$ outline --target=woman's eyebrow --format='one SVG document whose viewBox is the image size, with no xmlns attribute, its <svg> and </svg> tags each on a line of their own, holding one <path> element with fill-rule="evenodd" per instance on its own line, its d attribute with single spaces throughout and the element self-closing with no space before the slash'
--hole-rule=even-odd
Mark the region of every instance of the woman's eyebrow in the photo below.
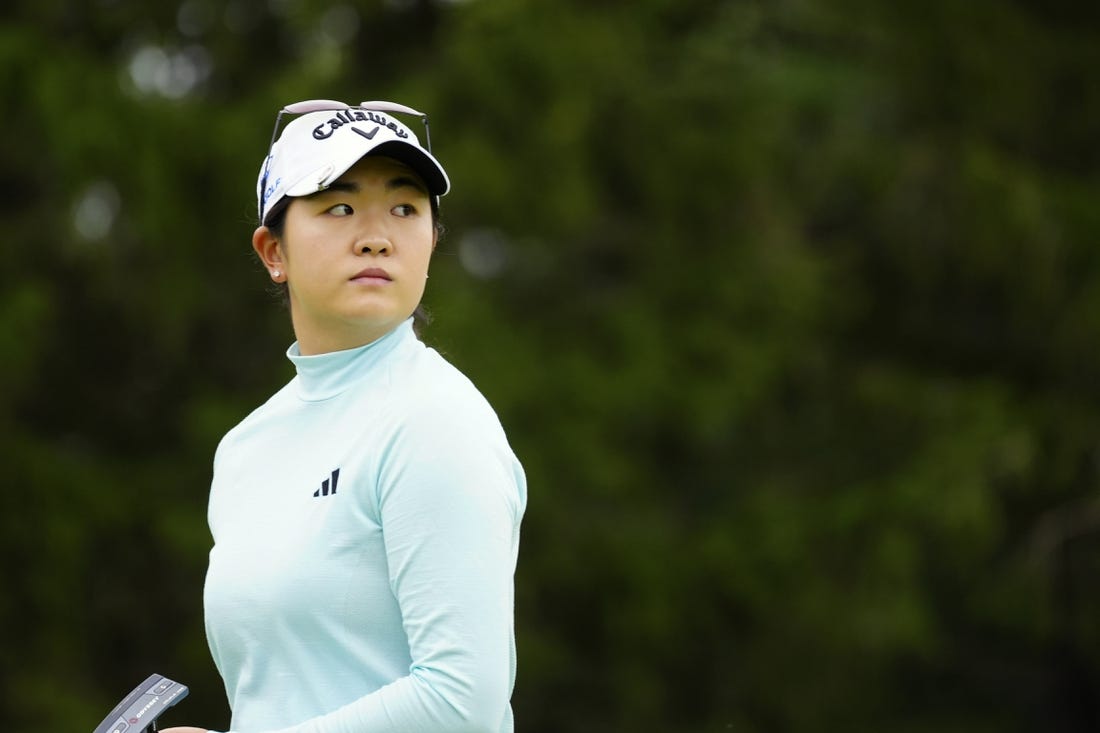
<svg viewBox="0 0 1100 733">
<path fill-rule="evenodd" d="M 303 198 L 314 198 L 321 197 L 327 194 L 338 193 L 358 193 L 360 189 L 359 183 L 352 181 L 341 181 L 337 180 L 325 188 L 307 195 Z"/>
<path fill-rule="evenodd" d="M 411 188 L 425 195 L 429 195 L 426 187 L 415 176 L 397 175 L 385 183 L 386 192 L 390 192 L 405 188 Z M 337 180 L 324 189 L 306 196 L 306 198 L 320 197 L 327 194 L 350 193 L 358 193 L 361 189 L 359 183 L 353 180 L 346 181 L 342 180 Z"/>
<path fill-rule="evenodd" d="M 412 176 L 399 175 L 388 181 L 386 185 L 387 191 L 393 191 L 401 188 L 408 187 L 413 188 L 419 192 L 426 195 L 428 194 L 426 187 L 416 178 Z"/>
</svg>

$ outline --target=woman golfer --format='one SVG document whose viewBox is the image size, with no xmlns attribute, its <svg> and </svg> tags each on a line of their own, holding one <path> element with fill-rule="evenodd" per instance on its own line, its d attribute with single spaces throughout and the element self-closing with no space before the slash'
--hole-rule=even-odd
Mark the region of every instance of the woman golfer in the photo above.
<svg viewBox="0 0 1100 733">
<path fill-rule="evenodd" d="M 472 731 L 513 731 L 510 697 L 514 680 L 513 580 L 526 493 L 525 476 L 491 407 L 467 378 L 419 340 L 413 327 L 437 237 L 438 198 L 450 189 L 444 168 L 394 112 L 420 114 L 394 103 L 313 101 L 290 105 L 278 114 L 297 114 L 270 148 L 258 181 L 259 221 L 252 245 L 273 282 L 285 283 L 296 341 L 286 353 L 297 375 L 225 436 L 216 451 L 208 517 L 213 538 L 204 595 L 206 629 L 212 656 L 225 683 L 234 733 L 361 733 Z M 177 726 L 164 733 L 197 733 L 205 729 Z"/>
</svg>

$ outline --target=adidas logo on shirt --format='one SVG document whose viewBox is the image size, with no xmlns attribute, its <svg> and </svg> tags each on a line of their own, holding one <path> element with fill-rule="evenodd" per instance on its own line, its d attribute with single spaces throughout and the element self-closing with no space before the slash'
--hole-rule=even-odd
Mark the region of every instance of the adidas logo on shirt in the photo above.
<svg viewBox="0 0 1100 733">
<path fill-rule="evenodd" d="M 322 497 L 336 494 L 340 469 L 336 468 L 331 472 L 331 476 L 323 480 L 320 487 L 313 494 L 314 497 Z"/>
</svg>

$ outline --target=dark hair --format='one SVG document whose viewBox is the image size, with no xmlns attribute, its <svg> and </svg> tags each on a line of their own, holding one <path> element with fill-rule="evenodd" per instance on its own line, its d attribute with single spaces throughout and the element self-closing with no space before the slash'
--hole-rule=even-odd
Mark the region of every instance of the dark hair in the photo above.
<svg viewBox="0 0 1100 733">
<path fill-rule="evenodd" d="M 266 225 L 274 237 L 286 247 L 285 232 L 286 214 L 289 207 L 289 202 L 282 205 L 277 205 L 270 215 Z M 439 209 L 439 196 L 429 196 L 432 222 L 437 244 L 443 237 L 445 229 L 440 218 Z M 419 337 L 421 328 L 431 324 L 431 315 L 422 303 L 418 303 L 413 313 L 414 323 L 414 329 Z M 271 284 L 271 291 L 278 301 L 289 308 L 289 285 L 285 282 Z"/>
</svg>

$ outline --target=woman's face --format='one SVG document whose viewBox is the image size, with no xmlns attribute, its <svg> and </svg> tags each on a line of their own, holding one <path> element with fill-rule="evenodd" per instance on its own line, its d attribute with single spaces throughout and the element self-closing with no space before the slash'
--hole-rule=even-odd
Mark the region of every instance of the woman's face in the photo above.
<svg viewBox="0 0 1100 733">
<path fill-rule="evenodd" d="M 364 157 L 325 191 L 292 200 L 287 210 L 282 242 L 266 241 L 267 257 L 261 248 L 266 228 L 258 229 L 253 244 L 270 269 L 279 269 L 288 284 L 291 314 L 301 354 L 313 354 L 358 347 L 384 335 L 410 317 L 422 298 L 435 238 L 429 195 L 422 180 L 406 165 L 386 157 Z"/>
</svg>

